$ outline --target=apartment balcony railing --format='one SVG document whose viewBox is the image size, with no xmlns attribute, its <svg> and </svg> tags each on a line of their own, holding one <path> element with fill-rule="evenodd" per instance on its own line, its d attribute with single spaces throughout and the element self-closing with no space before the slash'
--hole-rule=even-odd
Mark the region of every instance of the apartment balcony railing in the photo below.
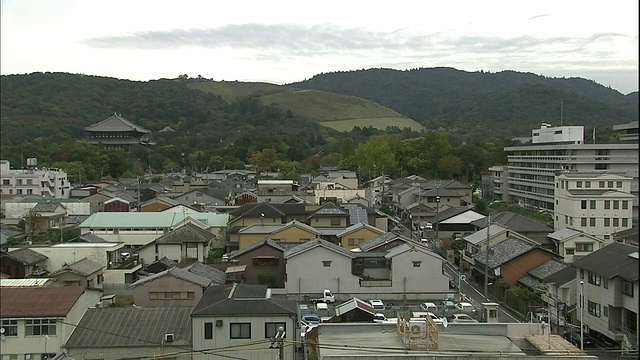
<svg viewBox="0 0 640 360">
<path fill-rule="evenodd" d="M 371 279 L 367 280 L 363 279 L 360 279 L 360 286 L 363 287 L 391 287 L 392 285 L 392 280 L 384 279 Z"/>
</svg>

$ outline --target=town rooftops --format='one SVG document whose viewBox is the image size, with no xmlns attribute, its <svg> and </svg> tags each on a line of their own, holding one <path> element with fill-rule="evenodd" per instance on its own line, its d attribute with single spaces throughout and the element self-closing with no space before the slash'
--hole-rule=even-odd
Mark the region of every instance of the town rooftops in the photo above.
<svg viewBox="0 0 640 360">
<path fill-rule="evenodd" d="M 349 250 L 340 246 L 320 238 L 317 238 L 312 240 L 305 242 L 288 250 L 284 254 L 284 258 L 286 259 L 317 247 L 322 247 L 340 254 L 344 255 L 353 259 L 354 255 Z"/>
<path fill-rule="evenodd" d="M 21 263 L 24 265 L 32 265 L 45 260 L 49 258 L 48 257 L 28 248 L 23 248 L 15 250 L 2 254 L 5 256 Z"/>
<path fill-rule="evenodd" d="M 176 268 L 178 267 L 173 267 L 158 273 L 150 275 L 146 277 L 140 279 L 132 284 L 131 283 L 131 287 L 136 287 L 146 283 L 166 276 L 170 276 L 204 287 L 209 286 L 213 280 L 203 276 L 190 272 L 186 269 Z"/>
<path fill-rule="evenodd" d="M 51 273 L 50 276 L 55 276 L 55 275 L 67 272 L 71 272 L 85 276 L 87 276 L 102 270 L 105 266 L 101 264 L 91 260 L 87 258 L 83 258 L 83 259 L 67 265 Z"/>
<path fill-rule="evenodd" d="M 191 223 L 187 223 L 161 236 L 155 240 L 155 244 L 172 244 L 195 243 L 208 243 L 214 238 L 214 234 Z"/>
<path fill-rule="evenodd" d="M 512 238 L 510 237 L 501 242 L 490 247 L 490 249 L 493 253 L 489 255 L 489 259 L 488 264 L 489 268 L 495 268 L 535 248 L 535 246 L 523 240 Z M 474 259 L 481 264 L 486 265 L 487 250 L 485 249 L 474 256 Z"/>
<path fill-rule="evenodd" d="M 296 300 L 274 299 L 270 298 L 270 292 L 265 285 L 259 285 L 237 284 L 211 286 L 207 288 L 201 299 L 192 313 L 192 316 L 228 316 L 233 313 L 236 316 L 245 316 L 256 315 L 260 316 L 275 315 L 290 315 L 294 316 L 297 312 Z"/>
<path fill-rule="evenodd" d="M 551 232 L 554 230 L 535 220 L 526 217 L 519 214 L 507 211 L 505 211 L 491 216 L 491 222 L 502 226 L 514 231 L 522 233 L 535 232 Z M 472 224 L 481 228 L 486 228 L 488 217 L 483 218 L 473 222 Z"/>
</svg>

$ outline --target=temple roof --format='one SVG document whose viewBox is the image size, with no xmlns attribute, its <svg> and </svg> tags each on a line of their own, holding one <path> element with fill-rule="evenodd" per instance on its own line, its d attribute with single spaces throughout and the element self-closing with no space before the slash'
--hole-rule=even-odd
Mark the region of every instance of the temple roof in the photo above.
<svg viewBox="0 0 640 360">
<path fill-rule="evenodd" d="M 125 132 L 136 131 L 140 133 L 150 133 L 151 131 L 137 125 L 126 119 L 119 114 L 115 113 L 115 114 L 111 116 L 106 119 L 85 128 L 86 131 L 95 132 Z"/>
</svg>

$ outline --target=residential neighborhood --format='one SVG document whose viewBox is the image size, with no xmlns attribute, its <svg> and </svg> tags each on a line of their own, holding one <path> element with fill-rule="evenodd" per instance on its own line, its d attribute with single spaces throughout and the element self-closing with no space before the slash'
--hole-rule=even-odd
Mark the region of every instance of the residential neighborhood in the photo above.
<svg viewBox="0 0 640 360">
<path fill-rule="evenodd" d="M 308 359 L 373 356 L 366 349 L 384 349 L 386 354 L 405 357 L 452 356 L 483 358 L 498 356 L 593 358 L 592 350 L 638 356 L 638 141 L 626 141 L 620 144 L 584 144 L 584 129 L 543 127 L 532 131 L 531 143 L 505 148 L 509 164 L 491 166 L 483 180 L 483 192 L 456 179 L 427 179 L 414 174 L 392 179 L 384 174 L 363 182 L 356 172 L 328 166 L 318 175 L 300 174 L 309 181 L 262 178 L 260 173 L 245 169 L 159 176 L 156 182 L 122 178 L 73 185 L 61 169 L 37 168 L 37 159 L 29 159 L 26 169 L 13 169 L 8 161 L 2 160 L 2 240 L 0 256 L 1 360 L 165 358 L 178 359 Z M 122 148 L 138 142 L 149 131 L 116 114 L 88 128 L 93 140 L 109 148 Z M 128 136 L 109 137 L 113 131 L 124 131 Z"/>
</svg>

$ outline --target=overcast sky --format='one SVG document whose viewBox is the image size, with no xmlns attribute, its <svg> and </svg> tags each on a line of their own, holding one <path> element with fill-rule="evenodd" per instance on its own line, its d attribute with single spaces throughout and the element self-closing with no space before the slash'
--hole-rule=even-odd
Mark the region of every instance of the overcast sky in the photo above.
<svg viewBox="0 0 640 360">
<path fill-rule="evenodd" d="M 450 67 L 467 71 L 493 71 L 512 70 L 554 77 L 583 77 L 613 88 L 624 94 L 638 90 L 638 0 L 539 0 L 535 1 L 461 0 L 362 1 L 350 0 L 295 1 L 237 0 L 233 1 L 93 0 L 1 0 L 0 69 L 3 75 L 41 71 L 78 73 L 144 81 L 163 78 L 175 78 L 182 74 L 229 81 L 260 81 L 279 84 L 301 81 L 320 73 L 375 68 L 411 69 L 421 67 Z"/>
</svg>

